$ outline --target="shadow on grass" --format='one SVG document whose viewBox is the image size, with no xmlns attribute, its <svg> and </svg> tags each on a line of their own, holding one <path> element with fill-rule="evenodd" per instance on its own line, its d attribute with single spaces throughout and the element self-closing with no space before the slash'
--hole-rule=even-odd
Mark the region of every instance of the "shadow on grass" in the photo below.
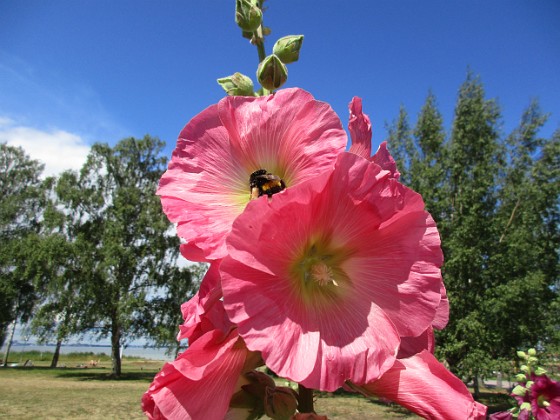
<svg viewBox="0 0 560 420">
<path fill-rule="evenodd" d="M 347 398 L 354 398 L 366 401 L 378 407 L 382 407 L 383 408 L 391 413 L 391 418 L 409 418 L 413 416 L 417 417 L 407 409 L 399 405 L 388 400 L 384 400 L 377 397 L 365 397 L 359 393 L 351 392 L 345 390 L 341 388 L 336 391 L 332 393 L 332 396 L 343 396 Z M 321 397 L 325 397 L 329 393 L 320 393 Z"/>
<path fill-rule="evenodd" d="M 32 367 L 13 367 L 7 368 L 12 371 L 35 373 L 65 379 L 72 379 L 86 381 L 142 381 L 151 382 L 158 371 L 155 369 L 128 371 L 123 371 L 120 377 L 116 377 L 112 374 L 110 369 L 104 368 L 83 368 L 61 367 L 54 368 L 34 366 Z"/>
<path fill-rule="evenodd" d="M 73 379 L 85 381 L 142 381 L 151 382 L 157 372 L 150 371 L 132 372 L 124 372 L 118 377 L 114 376 L 110 371 L 105 371 L 90 369 L 77 370 L 73 369 L 74 370 L 62 370 L 55 376 L 62 378 Z"/>
<path fill-rule="evenodd" d="M 507 410 L 512 408 L 517 405 L 516 401 L 511 397 L 509 396 L 508 391 L 504 390 L 503 391 L 485 392 L 481 392 L 478 401 L 488 407 L 488 414 Z"/>
</svg>

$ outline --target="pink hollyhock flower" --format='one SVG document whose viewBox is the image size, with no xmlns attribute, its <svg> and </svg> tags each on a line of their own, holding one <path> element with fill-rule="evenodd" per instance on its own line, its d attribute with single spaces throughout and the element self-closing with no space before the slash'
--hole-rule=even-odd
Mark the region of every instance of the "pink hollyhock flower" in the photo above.
<svg viewBox="0 0 560 420">
<path fill-rule="evenodd" d="M 362 100 L 358 97 L 354 97 L 349 105 L 350 117 L 348 126 L 351 137 L 351 145 L 348 151 L 369 160 L 377 164 L 384 170 L 388 170 L 393 178 L 397 179 L 401 176 L 396 167 L 396 163 L 390 154 L 387 149 L 387 142 L 382 142 L 377 151 L 374 155 L 370 157 L 371 151 L 372 128 L 369 116 L 362 111 Z"/>
<path fill-rule="evenodd" d="M 379 380 L 362 386 L 354 386 L 353 388 L 367 396 L 376 395 L 393 401 L 405 407 L 411 411 L 427 419 L 463 420 L 470 419 L 485 419 L 487 407 L 473 400 L 472 396 L 463 382 L 452 374 L 428 351 L 424 351 L 412 357 L 398 360 Z"/>
<path fill-rule="evenodd" d="M 532 412 L 535 418 L 539 420 L 547 420 L 560 419 L 560 382 L 553 381 L 545 375 L 533 376 L 533 383 L 529 391 Z"/>
<path fill-rule="evenodd" d="M 285 187 L 289 188 L 318 175 L 332 167 L 338 154 L 344 150 L 347 138 L 339 119 L 329 105 L 315 100 L 310 93 L 296 88 L 279 91 L 272 95 L 261 97 L 228 96 L 205 110 L 191 120 L 181 132 L 167 171 L 161 179 L 158 192 L 161 197 L 163 208 L 169 219 L 177 224 L 177 234 L 187 242 L 181 246 L 182 254 L 189 259 L 197 261 L 210 261 L 226 256 L 225 237 L 230 231 L 233 220 L 244 210 L 252 195 L 267 194 L 278 191 Z M 269 176 L 275 184 L 260 185 Z"/>
<path fill-rule="evenodd" d="M 213 330 L 202 335 L 183 353 L 173 362 L 165 364 L 142 399 L 142 408 L 149 419 L 199 419 L 204 418 L 213 419 L 223 418 L 228 410 L 229 403 L 241 374 L 253 369 L 259 365 L 260 357 L 255 353 L 249 352 L 234 328 L 226 335 L 221 330 Z"/>
<path fill-rule="evenodd" d="M 358 97 L 353 97 L 353 98 L 349 105 L 350 116 L 349 121 L 348 128 L 350 132 L 352 143 L 349 152 L 356 154 L 364 158 L 369 159 L 371 154 L 372 125 L 369 116 L 362 112 L 362 100 Z"/>
<path fill-rule="evenodd" d="M 390 172 L 354 154 L 342 152 L 333 171 L 280 194 L 273 200 L 256 200 L 250 203 L 244 213 L 237 218 L 227 242 L 229 254 L 220 266 L 225 308 L 231 321 L 236 324 L 249 349 L 261 352 L 268 367 L 278 374 L 313 389 L 335 391 L 347 380 L 360 384 L 376 380 L 394 364 L 401 336 L 415 337 L 425 332 L 432 324 L 441 300 L 441 265 L 443 260 L 438 232 L 432 217 L 426 212 L 420 195 L 398 183 Z"/>
<path fill-rule="evenodd" d="M 234 326 L 229 320 L 221 303 L 222 293 L 220 281 L 219 268 L 220 260 L 211 264 L 201 283 L 198 292 L 188 301 L 182 304 L 181 307 L 184 323 L 179 328 L 178 340 L 188 339 L 190 346 L 198 337 L 211 330 L 218 329 L 226 333 Z"/>
</svg>

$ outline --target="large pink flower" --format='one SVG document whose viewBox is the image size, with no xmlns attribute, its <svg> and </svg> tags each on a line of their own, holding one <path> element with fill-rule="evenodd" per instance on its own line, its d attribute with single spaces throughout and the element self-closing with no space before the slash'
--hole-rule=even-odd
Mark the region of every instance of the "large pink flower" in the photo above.
<svg viewBox="0 0 560 420">
<path fill-rule="evenodd" d="M 219 259 L 226 255 L 225 238 L 230 231 L 233 220 L 243 211 L 251 197 L 250 178 L 255 171 L 262 170 L 281 179 L 288 189 L 323 172 L 332 166 L 338 154 L 344 150 L 347 138 L 339 119 L 328 104 L 317 101 L 308 93 L 299 88 L 281 90 L 272 95 L 257 98 L 236 96 L 224 98 L 217 104 L 211 106 L 192 119 L 181 132 L 168 169 L 161 179 L 158 193 L 161 197 L 164 210 L 171 221 L 177 223 L 177 234 L 187 242 L 181 247 L 184 256 L 192 260 L 198 261 Z"/>
<path fill-rule="evenodd" d="M 353 388 L 367 395 L 375 395 L 391 400 L 428 419 L 465 420 L 476 420 L 486 418 L 486 407 L 474 401 L 469 391 L 462 381 L 449 372 L 430 352 L 426 350 L 411 357 L 397 360 L 393 366 L 378 380 L 369 384 Z"/>
<path fill-rule="evenodd" d="M 223 418 L 228 410 L 230 401 L 241 374 L 258 366 L 260 358 L 254 353 L 248 351 L 236 330 L 232 329 L 227 335 L 219 330 L 212 330 L 199 337 L 192 345 L 173 362 L 165 364 L 142 399 L 142 407 L 147 416 L 151 419 L 214 419 Z"/>
<path fill-rule="evenodd" d="M 439 236 L 434 221 L 426 211 L 421 196 L 398 183 L 391 172 L 352 153 L 342 153 L 332 171 L 278 195 L 272 201 L 255 199 L 235 222 L 227 241 L 229 254 L 220 266 L 225 308 L 230 318 L 237 326 L 249 349 L 261 352 L 267 366 L 281 376 L 289 378 L 310 388 L 332 391 L 340 387 L 347 380 L 362 384 L 376 380 L 393 365 L 402 336 L 414 337 L 423 333 L 431 326 L 441 299 L 441 272 L 442 255 Z"/>
</svg>

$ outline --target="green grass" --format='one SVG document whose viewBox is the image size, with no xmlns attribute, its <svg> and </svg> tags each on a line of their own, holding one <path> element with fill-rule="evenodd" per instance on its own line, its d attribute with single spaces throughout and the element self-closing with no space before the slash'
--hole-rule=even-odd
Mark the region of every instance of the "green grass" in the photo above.
<svg viewBox="0 0 560 420">
<path fill-rule="evenodd" d="M 67 366 L 49 369 L 52 354 L 37 352 L 24 353 L 12 353 L 9 363 L 23 363 L 28 359 L 33 362 L 33 367 L 17 367 L 0 369 L 0 418 L 23 419 L 144 419 L 140 404 L 140 400 L 155 375 L 163 365 L 163 361 L 147 360 L 135 357 L 124 357 L 122 365 L 123 371 L 122 379 L 111 378 L 111 359 L 108 355 L 89 353 L 77 353 L 61 355 L 59 366 Z M 328 415 L 329 419 L 412 419 L 418 417 L 397 405 L 373 399 L 367 399 L 355 394 L 338 392 L 334 393 L 315 393 L 315 408 L 319 414 Z M 511 401 L 505 391 L 497 392 L 483 388 L 481 402 L 489 406 L 489 412 L 501 411 L 511 407 Z M 100 362 L 94 367 L 90 364 L 91 360 Z"/>
<path fill-rule="evenodd" d="M 144 419 L 140 405 L 141 397 L 164 362 L 125 357 L 122 362 L 123 372 L 122 379 L 114 379 L 111 375 L 111 358 L 105 354 L 83 353 L 76 353 L 61 355 L 58 368 L 53 369 L 49 368 L 53 353 L 28 352 L 10 354 L 9 363 L 23 364 L 27 360 L 31 360 L 34 367 L 20 367 L 0 369 L 0 417 L 19 419 L 53 418 L 58 419 Z M 94 368 L 92 361 L 97 362 Z"/>
</svg>

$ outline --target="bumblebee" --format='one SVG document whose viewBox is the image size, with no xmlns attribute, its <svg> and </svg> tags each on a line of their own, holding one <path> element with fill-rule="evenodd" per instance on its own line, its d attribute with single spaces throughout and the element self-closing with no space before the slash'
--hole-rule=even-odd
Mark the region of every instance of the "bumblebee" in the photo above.
<svg viewBox="0 0 560 420">
<path fill-rule="evenodd" d="M 266 194 L 269 197 L 285 189 L 286 186 L 283 180 L 279 177 L 268 172 L 264 169 L 260 169 L 250 174 L 249 184 L 251 195 L 251 199 L 254 199 Z"/>
</svg>

